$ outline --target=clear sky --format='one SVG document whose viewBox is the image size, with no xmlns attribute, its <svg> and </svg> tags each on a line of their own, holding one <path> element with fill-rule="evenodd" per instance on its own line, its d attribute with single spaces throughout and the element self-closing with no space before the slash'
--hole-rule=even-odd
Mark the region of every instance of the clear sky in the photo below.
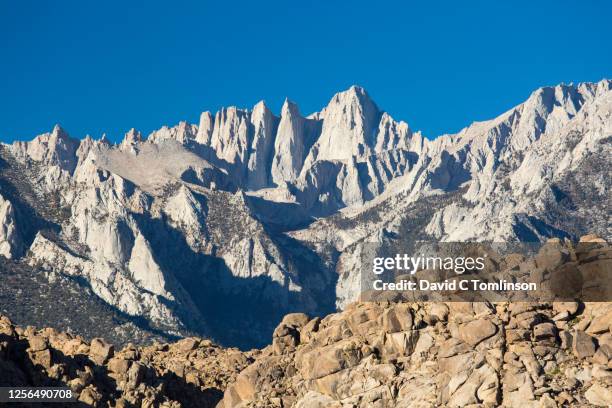
<svg viewBox="0 0 612 408">
<path fill-rule="evenodd" d="M 536 87 L 564 82 L 596 81 L 612 77 L 612 1 L 496 1 L 331 1 L 82 1 L 0 0 L 0 140 L 29 139 L 59 123 L 74 137 L 99 136 L 104 132 L 115 141 L 132 126 L 146 133 L 165 124 L 172 125 L 183 119 L 197 123 L 200 112 L 230 105 L 250 107 L 263 98 L 277 114 L 285 96 L 298 103 L 304 115 L 323 108 L 333 94 L 354 84 L 363 85 L 380 107 L 430 137 L 458 131 L 472 121 L 492 118 L 524 100 Z"/>
</svg>

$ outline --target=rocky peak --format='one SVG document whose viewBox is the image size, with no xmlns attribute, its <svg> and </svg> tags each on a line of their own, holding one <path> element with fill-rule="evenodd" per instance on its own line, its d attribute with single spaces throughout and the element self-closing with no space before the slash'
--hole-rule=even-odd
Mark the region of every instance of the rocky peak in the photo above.
<svg viewBox="0 0 612 408">
<path fill-rule="evenodd" d="M 245 163 L 247 155 L 249 143 L 250 111 L 241 109 L 234 107 L 220 109 L 215 116 L 213 132 L 212 132 L 210 145 L 215 151 L 218 158 L 232 164 L 239 163 Z"/>
<path fill-rule="evenodd" d="M 381 114 L 378 108 L 363 88 L 354 86 L 346 91 L 336 94 L 325 109 L 319 115 L 323 122 L 321 135 L 316 143 L 316 153 L 311 160 L 343 160 L 355 156 L 361 157 L 366 156 L 375 143 L 375 133 Z"/>
<path fill-rule="evenodd" d="M 248 183 L 247 187 L 254 190 L 269 186 L 269 172 L 272 155 L 278 122 L 278 118 L 274 116 L 264 101 L 260 101 L 253 109 L 251 116 L 252 135 L 249 133 L 250 147 L 247 169 L 248 173 Z"/>
<path fill-rule="evenodd" d="M 104 133 L 98 141 L 99 144 L 102 145 L 107 146 L 111 146 L 112 144 L 105 133 Z"/>
<path fill-rule="evenodd" d="M 180 143 L 184 144 L 191 140 L 195 139 L 198 131 L 197 126 L 190 124 L 185 121 L 180 121 L 179 124 L 173 127 L 164 126 L 158 130 L 151 133 L 147 139 L 153 143 L 159 143 L 168 140 L 175 140 Z"/>
<path fill-rule="evenodd" d="M 266 104 L 264 100 L 262 100 L 255 104 L 251 112 L 251 117 L 253 122 L 257 121 L 257 118 L 260 118 L 268 115 L 272 115 L 272 113 Z"/>
<path fill-rule="evenodd" d="M 142 134 L 134 128 L 131 128 L 125 135 L 123 140 L 120 145 L 122 148 L 125 147 L 133 146 L 143 141 Z"/>
<path fill-rule="evenodd" d="M 209 145 L 210 143 L 213 130 L 214 126 L 214 118 L 210 111 L 206 111 L 201 114 L 197 134 L 195 139 L 197 143 L 205 145 Z"/>
<path fill-rule="evenodd" d="M 40 135 L 29 142 L 14 142 L 12 146 L 13 152 L 20 157 L 28 157 L 34 161 L 50 165 L 55 165 L 68 172 L 72 173 L 77 163 L 76 152 L 80 143 L 79 140 L 71 138 L 65 130 L 57 123 L 51 132 Z"/>
<path fill-rule="evenodd" d="M 53 143 L 57 143 L 60 141 L 69 141 L 70 137 L 66 131 L 62 128 L 60 124 L 55 124 L 51 133 L 50 142 Z"/>
<path fill-rule="evenodd" d="M 533 92 L 527 100 L 515 109 L 518 114 L 518 120 L 513 128 L 514 144 L 519 143 L 521 148 L 540 138 L 544 133 L 555 133 L 576 116 L 586 102 L 592 100 L 597 91 L 598 84 L 591 84 L 578 86 L 561 84 L 553 87 L 542 87 Z"/>
<path fill-rule="evenodd" d="M 285 98 L 281 111 L 281 116 L 274 146 L 274 155 L 272 163 L 272 176 L 273 182 L 277 185 L 281 185 L 288 181 L 294 181 L 300 173 L 305 157 L 308 152 L 307 139 L 306 119 L 302 117 L 296 104 Z"/>
<path fill-rule="evenodd" d="M 289 118 L 293 116 L 301 116 L 298 105 L 292 101 L 291 101 L 287 98 L 285 98 L 284 102 L 281 109 L 281 117 L 287 117 Z"/>
<path fill-rule="evenodd" d="M 387 112 L 384 112 L 381 117 L 377 130 L 375 151 L 378 152 L 400 148 L 412 150 L 410 140 L 413 134 L 413 133 L 408 124 L 402 121 L 397 123 Z"/>
<path fill-rule="evenodd" d="M 96 141 L 89 135 L 85 135 L 87 136 L 82 140 L 81 141 L 77 150 L 76 155 L 77 155 L 79 164 L 85 159 L 91 150 L 96 145 Z"/>
<path fill-rule="evenodd" d="M 371 110 L 379 111 L 377 107 L 365 89 L 359 86 L 353 85 L 347 90 L 336 93 L 331 99 L 327 106 L 326 111 L 330 108 L 336 106 L 342 106 L 340 107 L 349 106 L 360 107 L 362 111 Z"/>
</svg>

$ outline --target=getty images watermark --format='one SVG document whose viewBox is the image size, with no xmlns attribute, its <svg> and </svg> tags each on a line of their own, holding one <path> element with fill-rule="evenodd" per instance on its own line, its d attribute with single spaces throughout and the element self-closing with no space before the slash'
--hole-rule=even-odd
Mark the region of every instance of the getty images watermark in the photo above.
<svg viewBox="0 0 612 408">
<path fill-rule="evenodd" d="M 393 257 L 374 257 L 372 271 L 377 276 L 389 271 L 407 272 L 411 275 L 415 275 L 418 270 L 439 270 L 447 272 L 451 271 L 459 275 L 463 275 L 466 271 L 479 273 L 485 271 L 487 254 L 477 257 L 466 257 L 462 256 L 452 257 L 428 256 L 422 255 L 415 257 L 408 254 L 397 254 Z M 446 280 L 442 282 L 431 281 L 427 279 L 421 279 L 417 281 L 408 279 L 401 279 L 396 282 L 386 282 L 382 279 L 375 279 L 373 283 L 373 289 L 378 291 L 387 290 L 413 291 L 418 289 L 423 291 L 488 290 L 528 290 L 533 291 L 537 290 L 537 284 L 533 282 L 511 282 L 504 280 L 496 282 L 483 282 L 478 279 L 472 279 Z"/>
<path fill-rule="evenodd" d="M 573 243 L 566 240 L 546 243 L 443 243 L 418 242 L 411 244 L 407 251 L 401 245 L 387 246 L 376 244 L 364 244 L 361 255 L 361 301 L 534 301 L 538 302 L 579 300 L 586 301 L 612 301 L 612 253 L 607 243 Z"/>
</svg>

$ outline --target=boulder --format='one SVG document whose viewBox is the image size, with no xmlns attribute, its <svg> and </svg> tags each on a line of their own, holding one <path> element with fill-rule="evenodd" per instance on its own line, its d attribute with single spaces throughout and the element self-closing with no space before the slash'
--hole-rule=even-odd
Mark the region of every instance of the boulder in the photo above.
<svg viewBox="0 0 612 408">
<path fill-rule="evenodd" d="M 585 398 L 592 404 L 596 406 L 604 407 L 608 407 L 612 406 L 612 388 L 604 386 L 598 383 L 594 383 L 585 393 Z"/>
<path fill-rule="evenodd" d="M 586 333 L 591 334 L 601 334 L 607 332 L 612 324 L 612 309 L 602 315 L 596 317 L 591 320 L 591 322 L 586 330 Z"/>
<path fill-rule="evenodd" d="M 96 406 L 98 402 L 102 400 L 102 396 L 98 390 L 94 387 L 90 385 L 82 390 L 79 396 L 78 400 L 83 403 L 90 406 Z"/>
<path fill-rule="evenodd" d="M 559 337 L 561 341 L 561 348 L 564 349 L 568 349 L 572 347 L 573 343 L 573 337 L 569 330 L 564 330 L 559 332 Z"/>
<path fill-rule="evenodd" d="M 200 341 L 196 338 L 186 338 L 177 342 L 177 346 L 180 351 L 184 352 L 188 352 L 195 349 L 199 346 Z"/>
<path fill-rule="evenodd" d="M 349 339 L 318 349 L 316 349 L 303 355 L 299 362 L 299 369 L 305 379 L 317 379 L 329 375 L 346 368 L 354 366 L 363 358 L 363 354 L 362 349 L 359 344 L 355 339 Z"/>
<path fill-rule="evenodd" d="M 52 357 L 51 350 L 47 349 L 31 352 L 31 358 L 32 362 L 36 365 L 40 365 L 46 369 L 49 369 L 52 365 Z"/>
<path fill-rule="evenodd" d="M 103 339 L 97 338 L 93 338 L 90 344 L 89 357 L 95 362 L 100 365 L 104 364 L 113 356 L 114 352 L 114 346 L 105 342 Z"/>
<path fill-rule="evenodd" d="M 411 312 L 407 305 L 397 305 L 397 306 L 384 310 L 382 317 L 382 330 L 387 333 L 393 333 L 403 331 L 411 330 L 413 321 Z"/>
<path fill-rule="evenodd" d="M 594 234 L 588 234 L 583 236 L 582 236 L 579 241 L 579 242 L 590 243 L 606 243 L 606 241 L 598 236 Z"/>
<path fill-rule="evenodd" d="M 285 315 L 281 322 L 282 324 L 293 327 L 300 328 L 306 325 L 310 320 L 307 314 L 301 313 L 291 313 L 286 315 Z"/>
<path fill-rule="evenodd" d="M 273 335 L 272 344 L 272 348 L 275 354 L 278 355 L 282 354 L 287 351 L 292 350 L 299 344 L 300 340 L 300 334 L 298 330 L 291 326 L 286 326 L 282 323 L 281 326 L 277 327 Z"/>
<path fill-rule="evenodd" d="M 311 340 L 319 329 L 319 327 L 321 320 L 319 317 L 315 317 L 302 327 L 300 331 L 300 342 L 307 342 Z"/>
<path fill-rule="evenodd" d="M 552 270 L 556 268 L 566 262 L 570 260 L 570 254 L 568 250 L 562 247 L 559 243 L 553 242 L 548 242 L 541 247 L 538 253 L 535 258 L 536 263 L 538 267 L 543 269 Z"/>
<path fill-rule="evenodd" d="M 575 302 L 554 302 L 553 305 L 553 310 L 555 314 L 559 314 L 565 312 L 567 312 L 569 316 L 570 315 L 575 315 L 579 308 L 579 303 Z"/>
<path fill-rule="evenodd" d="M 576 330 L 573 335 L 572 350 L 575 356 L 581 359 L 595 355 L 596 349 L 595 339 L 584 332 L 580 330 Z"/>
<path fill-rule="evenodd" d="M 130 361 L 124 359 L 119 357 L 114 357 L 109 360 L 107 365 L 109 370 L 110 371 L 116 374 L 121 375 L 125 375 L 128 371 L 130 365 Z"/>
<path fill-rule="evenodd" d="M 144 377 L 146 370 L 144 366 L 139 362 L 133 362 L 130 367 L 127 373 L 128 379 L 128 386 L 132 388 L 136 388 L 141 382 Z"/>
<path fill-rule="evenodd" d="M 599 346 L 599 348 L 593 357 L 593 361 L 598 364 L 605 365 L 609 364 L 608 363 L 612 358 L 612 348 L 609 344 L 604 344 Z"/>
<path fill-rule="evenodd" d="M 556 331 L 557 333 L 556 326 L 552 323 L 547 322 L 543 323 L 534 326 L 533 330 L 534 338 L 536 341 L 553 339 L 553 342 L 556 337 Z"/>
<path fill-rule="evenodd" d="M 48 348 L 49 346 L 48 339 L 44 337 L 36 335 L 34 336 L 30 336 L 28 339 L 29 347 L 30 351 L 35 352 L 44 350 Z"/>
<path fill-rule="evenodd" d="M 447 305 L 443 303 L 442 303 L 437 302 L 432 304 L 429 310 L 429 314 L 432 318 L 434 322 L 438 321 L 443 322 L 447 320 L 449 312 L 449 309 Z"/>
<path fill-rule="evenodd" d="M 458 331 L 459 338 L 472 346 L 475 346 L 482 341 L 494 335 L 497 331 L 497 327 L 490 320 L 484 319 L 478 319 L 459 326 Z"/>
</svg>

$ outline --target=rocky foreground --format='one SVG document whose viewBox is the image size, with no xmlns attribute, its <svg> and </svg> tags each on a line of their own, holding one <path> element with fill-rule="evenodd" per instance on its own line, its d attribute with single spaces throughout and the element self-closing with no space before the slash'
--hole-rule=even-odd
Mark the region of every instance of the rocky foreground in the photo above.
<svg viewBox="0 0 612 408">
<path fill-rule="evenodd" d="M 129 345 L 119 351 L 99 338 L 86 342 L 83 338 L 53 330 L 15 327 L 6 317 L 0 318 L 0 385 L 67 385 L 79 394 L 79 401 L 90 406 L 130 407 L 300 407 L 494 407 L 563 407 L 612 406 L 612 302 L 498 303 L 409 303 L 370 302 L 352 304 L 343 311 L 320 318 L 298 313 L 286 315 L 273 334 L 272 344 L 262 349 L 247 352 L 219 347 L 205 339 L 187 338 L 174 343 L 137 347 Z M 583 270 L 611 270 L 612 254 L 605 242 L 586 253 L 576 253 L 569 244 L 558 243 L 559 262 Z"/>
</svg>

